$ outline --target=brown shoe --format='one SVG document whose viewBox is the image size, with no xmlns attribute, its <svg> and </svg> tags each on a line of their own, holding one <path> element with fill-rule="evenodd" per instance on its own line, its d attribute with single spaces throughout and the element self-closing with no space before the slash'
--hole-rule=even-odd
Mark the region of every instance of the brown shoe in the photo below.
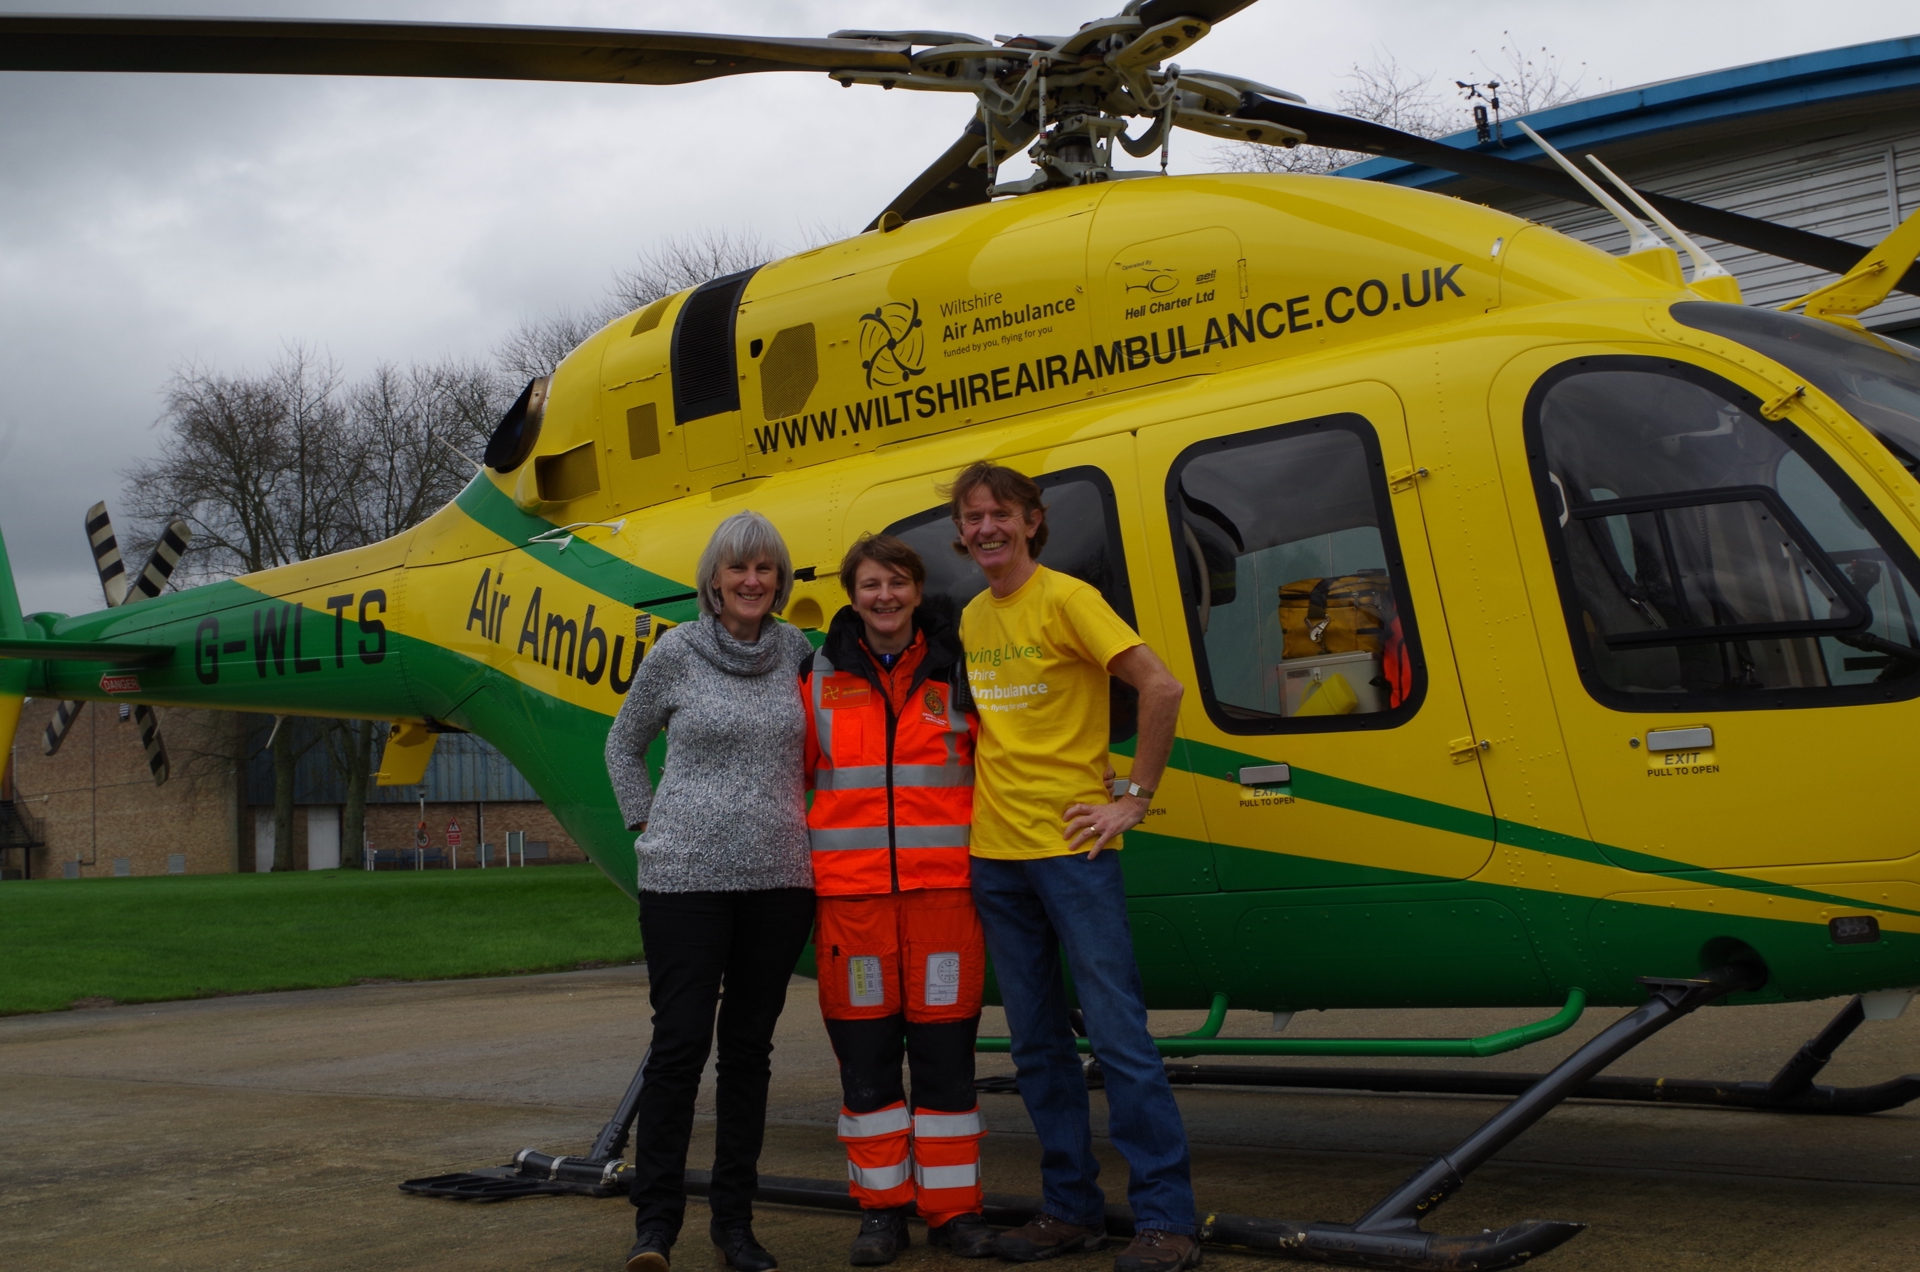
<svg viewBox="0 0 1920 1272">
<path fill-rule="evenodd" d="M 1196 1267 L 1201 1263 L 1202 1251 L 1195 1237 L 1152 1229 L 1139 1230 L 1127 1248 L 1115 1258 L 1115 1272 L 1169 1272 Z"/>
<path fill-rule="evenodd" d="M 998 1235 L 993 1244 L 993 1252 L 1006 1260 L 1020 1262 L 1036 1261 L 1065 1254 L 1095 1251 L 1104 1247 L 1105 1235 L 1102 1229 L 1069 1224 L 1043 1212 L 1025 1225 Z"/>
</svg>

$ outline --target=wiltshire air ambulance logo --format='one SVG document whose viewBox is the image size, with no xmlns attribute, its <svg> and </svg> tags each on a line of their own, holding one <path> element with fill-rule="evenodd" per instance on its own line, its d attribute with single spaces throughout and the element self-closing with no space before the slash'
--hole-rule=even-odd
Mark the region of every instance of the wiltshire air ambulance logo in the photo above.
<svg viewBox="0 0 1920 1272">
<path fill-rule="evenodd" d="M 889 302 L 862 316 L 859 334 L 863 370 L 867 388 L 889 388 L 905 384 L 915 377 L 924 375 L 924 328 L 919 313 L 918 300 L 907 302 Z"/>
</svg>

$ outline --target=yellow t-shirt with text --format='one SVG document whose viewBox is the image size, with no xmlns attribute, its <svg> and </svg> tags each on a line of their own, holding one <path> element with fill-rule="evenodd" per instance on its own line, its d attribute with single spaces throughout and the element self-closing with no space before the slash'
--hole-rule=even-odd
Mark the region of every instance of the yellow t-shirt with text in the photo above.
<svg viewBox="0 0 1920 1272">
<path fill-rule="evenodd" d="M 972 855 L 1000 859 L 1034 859 L 1069 853 L 1062 812 L 1073 803 L 1104 803 L 1111 799 L 1102 779 L 1108 761 L 1110 676 L 1106 668 L 1114 657 L 1143 642 L 1091 585 L 1041 565 L 1027 582 L 1005 599 L 983 590 L 966 606 L 959 626 L 971 691 L 979 712 L 980 732 L 976 750 Z"/>
</svg>

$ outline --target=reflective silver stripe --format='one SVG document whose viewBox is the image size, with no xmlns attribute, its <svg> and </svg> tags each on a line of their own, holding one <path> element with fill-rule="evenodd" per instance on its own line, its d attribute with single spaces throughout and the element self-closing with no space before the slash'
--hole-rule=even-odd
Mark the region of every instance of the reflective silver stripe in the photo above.
<svg viewBox="0 0 1920 1272">
<path fill-rule="evenodd" d="M 831 767 L 823 766 L 814 770 L 814 789 L 819 790 L 839 790 L 876 789 L 885 787 L 886 771 L 884 766 L 861 766 Z"/>
<path fill-rule="evenodd" d="M 901 826 L 896 828 L 895 845 L 899 848 L 927 848 L 968 847 L 970 843 L 970 827 L 966 825 L 952 826 L 933 825 L 929 826 Z"/>
<path fill-rule="evenodd" d="M 809 831 L 812 851 L 820 851 L 871 849 L 885 849 L 890 846 L 886 826 L 868 827 L 831 829 L 813 829 Z"/>
<path fill-rule="evenodd" d="M 950 765 L 894 765 L 894 783 L 897 787 L 948 788 L 974 785 L 974 771 L 972 766 Z M 886 767 L 882 765 L 870 766 L 822 767 L 815 770 L 815 790 L 831 790 L 881 789 L 886 785 Z"/>
<path fill-rule="evenodd" d="M 861 1187 L 874 1191 L 884 1191 L 898 1187 L 907 1182 L 911 1174 L 908 1162 L 904 1161 L 884 1167 L 862 1168 L 849 1161 L 848 1166 L 848 1175 L 851 1182 Z"/>
<path fill-rule="evenodd" d="M 896 828 L 892 846 L 902 849 L 964 848 L 970 845 L 970 826 L 933 825 L 929 826 L 901 826 Z M 889 845 L 886 826 L 810 830 L 811 846 L 814 851 L 886 849 Z"/>
<path fill-rule="evenodd" d="M 985 1132 L 978 1109 L 960 1114 L 919 1112 L 914 1115 L 913 1130 L 916 1137 L 945 1138 L 980 1135 Z"/>
<path fill-rule="evenodd" d="M 909 1130 L 912 1125 L 912 1118 L 904 1104 L 864 1114 L 853 1114 L 843 1110 L 839 1116 L 839 1136 L 843 1138 L 861 1138 L 900 1133 Z"/>
<path fill-rule="evenodd" d="M 895 787 L 908 787 L 945 788 L 969 786 L 974 785 L 974 768 L 969 765 L 895 765 Z"/>
<path fill-rule="evenodd" d="M 966 1188 L 976 1186 L 981 1178 L 978 1163 L 954 1166 L 923 1166 L 915 1162 L 913 1173 L 916 1184 L 923 1189 Z"/>
<path fill-rule="evenodd" d="M 832 755 L 832 712 L 824 709 L 822 696 L 825 679 L 835 670 L 823 649 L 815 652 L 812 668 L 812 703 L 818 746 L 822 754 Z"/>
<path fill-rule="evenodd" d="M 959 709 L 950 700 L 947 714 L 948 726 L 951 733 L 965 735 L 970 731 L 964 712 Z M 953 695 L 953 691 L 950 685 L 950 699 Z"/>
</svg>

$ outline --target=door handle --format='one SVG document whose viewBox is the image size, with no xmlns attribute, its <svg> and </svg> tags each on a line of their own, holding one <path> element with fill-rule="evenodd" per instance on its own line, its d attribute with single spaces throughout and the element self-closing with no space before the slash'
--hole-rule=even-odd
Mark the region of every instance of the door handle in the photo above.
<svg viewBox="0 0 1920 1272">
<path fill-rule="evenodd" d="M 1651 751 L 1704 750 L 1713 748 L 1713 729 L 1709 726 L 1690 727 L 1650 730 L 1646 736 L 1647 747 Z"/>
<path fill-rule="evenodd" d="M 1272 785 L 1289 783 L 1291 779 L 1290 763 L 1240 767 L 1238 774 L 1239 783 L 1244 786 Z"/>
</svg>

